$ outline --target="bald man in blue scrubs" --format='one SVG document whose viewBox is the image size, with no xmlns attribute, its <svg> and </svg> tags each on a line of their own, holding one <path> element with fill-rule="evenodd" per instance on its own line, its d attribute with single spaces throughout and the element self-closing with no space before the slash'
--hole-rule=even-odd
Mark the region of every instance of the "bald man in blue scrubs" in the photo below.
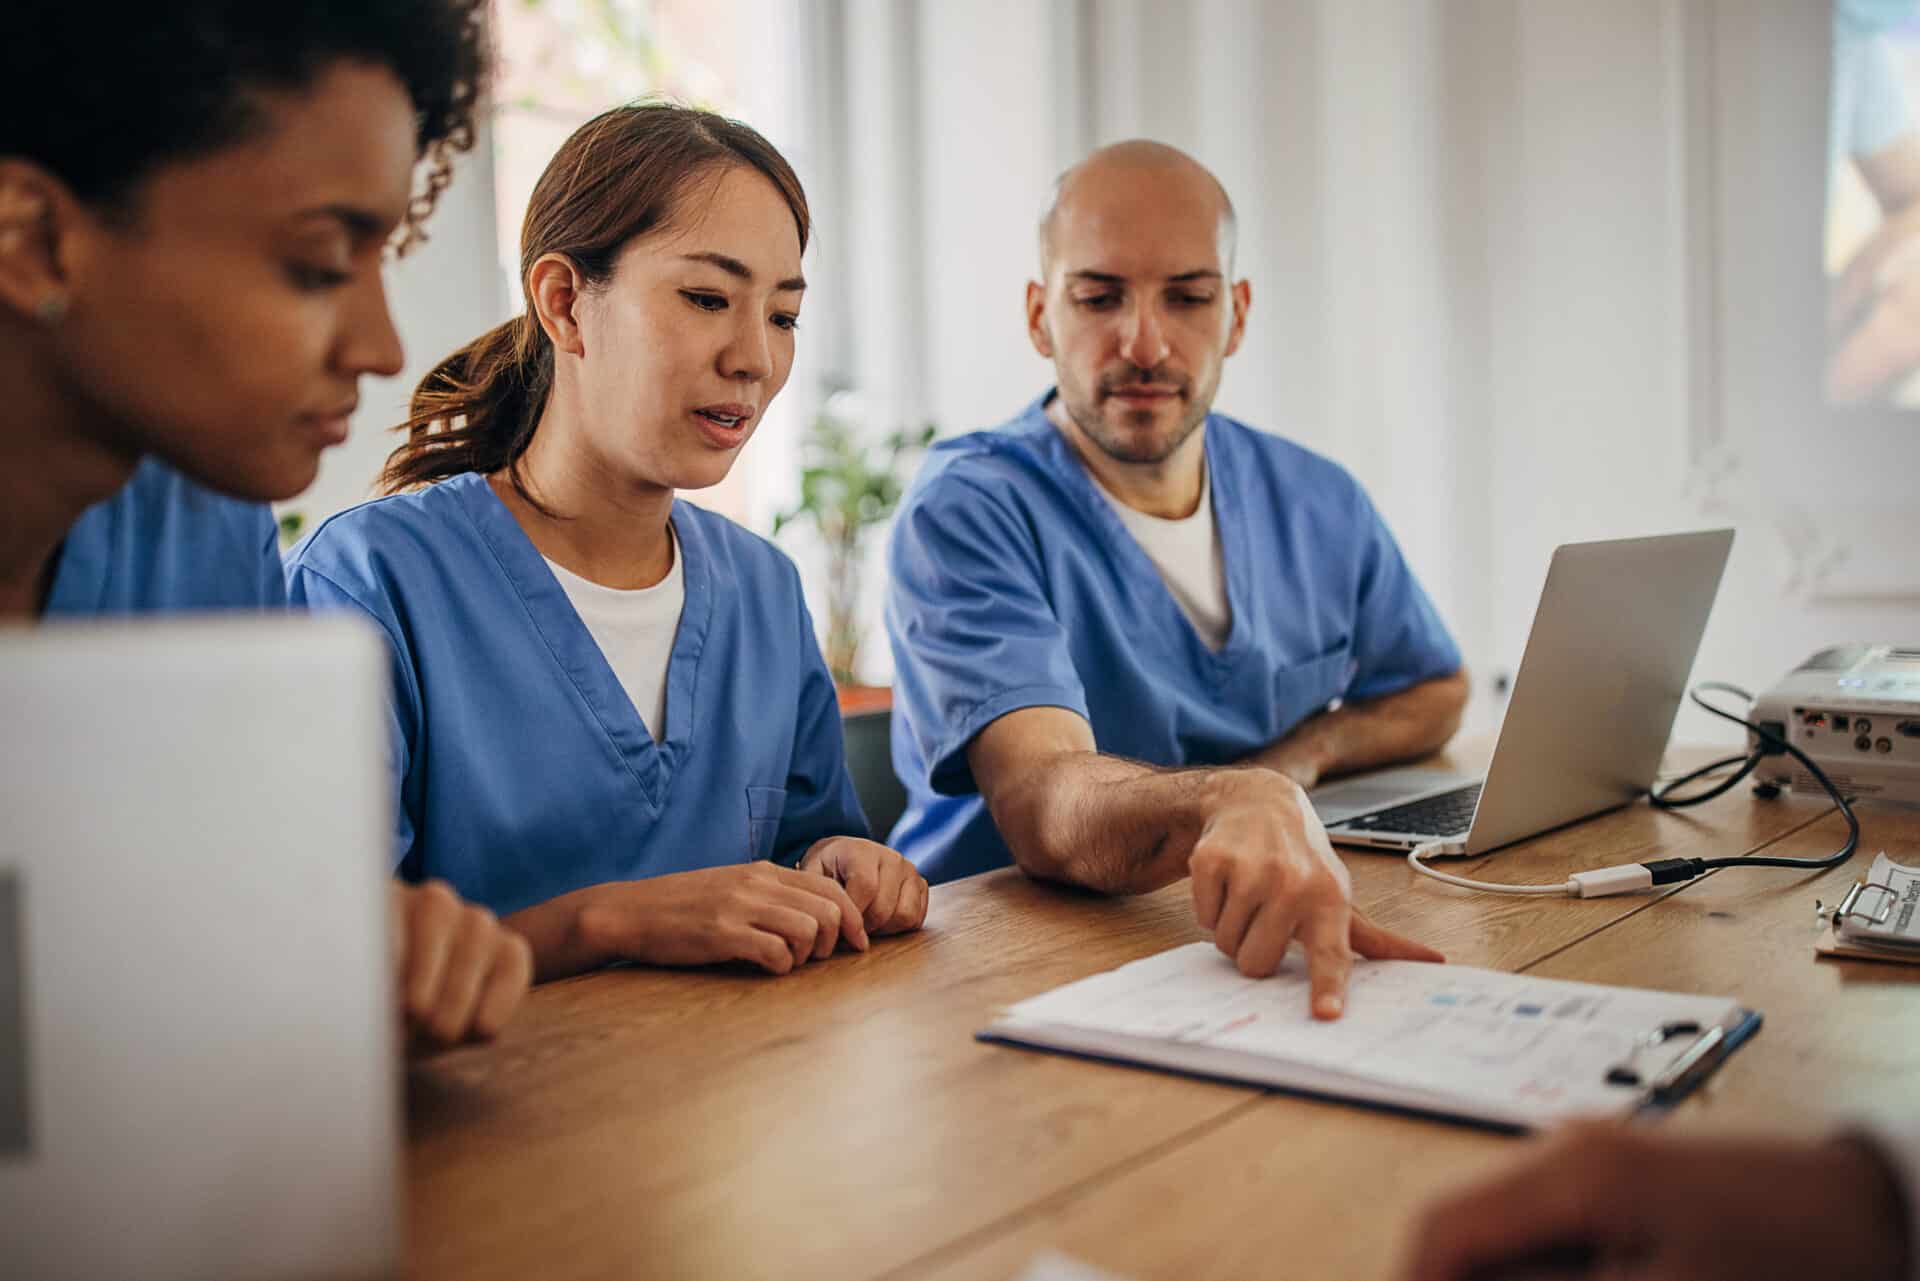
<svg viewBox="0 0 1920 1281">
<path fill-rule="evenodd" d="M 1214 175 L 1177 149 L 1133 141 L 1102 149 L 1062 176 L 1040 229 L 1042 280 L 1027 286 L 1028 333 L 1058 381 L 1008 424 L 939 445 L 907 495 L 890 541 L 887 625 L 897 666 L 893 756 L 910 801 L 891 841 L 936 882 L 1015 863 L 1032 875 L 1117 894 L 1147 892 L 1190 875 L 1196 917 L 1245 974 L 1273 975 L 1293 940 L 1305 947 L 1317 1017 L 1339 1017 L 1353 955 L 1440 959 L 1352 912 L 1349 879 L 1302 791 L 1324 776 L 1428 754 L 1454 733 L 1468 692 L 1458 650 L 1363 490 L 1340 466 L 1211 410 L 1224 362 L 1240 345 L 1251 287 L 1232 280 L 1234 209 Z"/>
</svg>

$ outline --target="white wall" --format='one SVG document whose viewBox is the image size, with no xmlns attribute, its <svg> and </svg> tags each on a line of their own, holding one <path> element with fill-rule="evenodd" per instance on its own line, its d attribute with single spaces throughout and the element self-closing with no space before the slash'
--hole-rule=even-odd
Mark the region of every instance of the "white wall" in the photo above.
<svg viewBox="0 0 1920 1281">
<path fill-rule="evenodd" d="M 1504 79 L 1509 97 L 1486 135 L 1487 272 L 1489 475 L 1479 498 L 1492 509 L 1492 540 L 1483 570 L 1492 585 L 1490 633 L 1482 664 L 1510 670 L 1517 663 L 1551 548 L 1559 542 L 1668 531 L 1707 523 L 1683 501 L 1687 439 L 1685 210 L 1675 150 L 1682 141 L 1679 103 L 1665 65 L 1668 38 L 1663 0 L 1621 0 L 1602 6 L 1547 2 L 1511 5 L 1496 25 L 1506 44 L 1491 70 Z"/>
<path fill-rule="evenodd" d="M 1465 649 L 1484 690 L 1517 663 L 1551 549 L 1560 542 L 1734 524 L 1740 533 L 1697 671 L 1761 687 L 1822 644 L 1844 639 L 1920 639 L 1920 530 L 1904 492 L 1920 465 L 1920 422 L 1836 420 L 1818 405 L 1819 256 L 1828 7 L 1787 0 L 1317 0 L 1275 5 L 1251 0 L 1061 0 L 893 6 L 848 0 L 850 13 L 911 18 L 887 37 L 919 73 L 865 104 L 908 124 L 862 120 L 857 167 L 907 166 L 907 191 L 864 177 L 863 198 L 912 210 L 858 243 L 876 254 L 848 343 L 882 353 L 899 403 L 958 431 L 999 421 L 1048 378 L 1020 332 L 1019 283 L 1032 268 L 1031 218 L 1053 174 L 1093 144 L 1144 134 L 1188 148 L 1223 177 L 1241 212 L 1240 266 L 1255 294 L 1247 344 L 1229 365 L 1218 406 L 1335 456 L 1366 482 Z M 1681 733 L 1713 737 L 1718 723 L 1688 712 Z M 1488 691 L 1476 705 L 1476 728 L 1492 725 L 1499 701 Z"/>
<path fill-rule="evenodd" d="M 1057 55 L 1047 6 L 1024 0 L 978 0 L 964 5 L 921 0 L 919 54 L 921 73 L 917 145 L 923 158 L 919 196 L 925 324 L 922 395 L 929 414 L 950 431 L 970 430 L 1003 422 L 1048 384 L 1051 367 L 1031 348 L 1024 322 L 1024 285 L 1036 273 L 1036 219 L 1044 196 L 1058 170 L 1055 131 L 1046 125 L 1055 105 L 1050 73 Z M 962 50 L 977 55 L 964 63 L 955 55 Z"/>
<path fill-rule="evenodd" d="M 1515 662 L 1548 550 L 1559 541 L 1733 523 L 1739 534 L 1696 671 L 1760 689 L 1825 643 L 1920 636 L 1920 550 L 1893 510 L 1920 467 L 1920 421 L 1859 424 L 1820 404 L 1820 223 L 1824 201 L 1827 7 L 1781 0 L 1763 4 L 1693 0 L 1533 1 L 1509 6 L 1513 97 L 1506 124 L 1488 136 L 1490 355 L 1487 371 L 1493 450 L 1492 644 L 1486 658 L 1499 666 Z M 1690 712 L 1681 731 L 1702 737 L 1714 727 Z"/>
</svg>

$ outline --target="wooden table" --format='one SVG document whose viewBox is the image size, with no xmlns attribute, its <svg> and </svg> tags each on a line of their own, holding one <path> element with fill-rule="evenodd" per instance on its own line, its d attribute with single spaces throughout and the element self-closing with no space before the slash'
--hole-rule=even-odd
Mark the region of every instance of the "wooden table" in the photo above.
<svg viewBox="0 0 1920 1281">
<path fill-rule="evenodd" d="M 1135 1278 L 1367 1278 L 1390 1276 L 1411 1212 L 1434 1192 L 1512 1155 L 1514 1140 L 1464 1127 L 974 1042 L 994 1009 L 1140 956 L 1200 938 L 1184 883 L 1142 898 L 1109 901 L 1000 872 L 936 888 L 925 930 L 780 977 L 619 969 L 541 988 L 499 1044 L 442 1056 L 409 1072 L 409 1275 L 440 1278 L 1010 1278 L 1049 1248 Z M 1668 1126 L 1767 1126 L 1811 1133 L 1859 1108 L 1891 1108 L 1920 1089 L 1920 968 L 1813 959 L 1816 897 L 1833 902 L 1879 851 L 1920 863 L 1920 812 L 1862 806 L 1863 848 L 1847 866 L 1816 875 L 1779 870 L 1724 871 L 1662 894 L 1589 900 L 1492 898 L 1418 879 L 1395 857 L 1348 852 L 1358 904 L 1383 923 L 1436 945 L 1457 962 L 1562 977 L 1737 996 L 1766 1013 L 1765 1027 Z M 1468 875 L 1519 882 L 1555 881 L 1583 868 L 1666 855 L 1820 854 L 1837 847 L 1842 826 L 1823 802 L 1754 800 L 1744 788 L 1684 815 L 1633 807 L 1467 864 Z"/>
</svg>

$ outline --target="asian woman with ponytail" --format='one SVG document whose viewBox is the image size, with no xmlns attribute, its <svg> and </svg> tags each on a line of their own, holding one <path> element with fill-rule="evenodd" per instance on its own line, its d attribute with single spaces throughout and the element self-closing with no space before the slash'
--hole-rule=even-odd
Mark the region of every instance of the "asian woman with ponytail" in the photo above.
<svg viewBox="0 0 1920 1281">
<path fill-rule="evenodd" d="M 457 351 L 422 381 L 381 498 L 328 520 L 288 560 L 294 601 L 362 611 L 387 633 L 393 652 L 393 773 L 400 814 L 396 861 L 405 878 L 438 877 L 497 912 L 532 942 L 538 978 L 553 978 L 621 960 L 671 966 L 740 961 L 777 973 L 922 923 L 928 887 L 906 859 L 871 841 L 846 769 L 837 703 L 790 560 L 764 540 L 674 496 L 724 478 L 792 369 L 810 216 L 790 165 L 756 131 L 712 113 L 648 102 L 603 113 L 564 143 L 534 189 L 521 236 L 526 313 Z"/>
</svg>

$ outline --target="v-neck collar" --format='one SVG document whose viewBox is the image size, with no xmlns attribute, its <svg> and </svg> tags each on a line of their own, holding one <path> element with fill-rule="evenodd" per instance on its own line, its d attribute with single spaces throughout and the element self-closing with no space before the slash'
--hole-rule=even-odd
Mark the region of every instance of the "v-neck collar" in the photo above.
<svg viewBox="0 0 1920 1281">
<path fill-rule="evenodd" d="M 1131 576 L 1156 595 L 1168 625 L 1185 638 L 1192 652 L 1215 678 L 1222 678 L 1242 661 L 1251 642 L 1251 625 L 1246 615 L 1251 593 L 1248 531 L 1226 470 L 1232 464 L 1221 455 L 1229 449 L 1211 411 L 1202 427 L 1207 476 L 1215 526 L 1219 533 L 1231 620 L 1227 637 L 1219 650 L 1210 650 L 1174 597 L 1159 570 L 1114 509 L 1058 427 L 1046 416 L 1046 406 L 1057 392 L 1049 388 L 1030 405 L 1025 417 L 1045 461 L 1055 470 Z"/>
<path fill-rule="evenodd" d="M 627 692 L 537 548 L 482 474 L 468 473 L 442 483 L 453 490 L 480 537 L 527 610 L 530 621 L 545 642 L 557 666 L 581 696 L 587 710 L 629 770 L 656 814 L 664 806 L 676 765 L 688 758 L 698 742 L 695 709 L 699 661 L 711 622 L 713 603 L 711 563 L 699 524 L 677 498 L 670 515 L 682 562 L 685 598 L 668 665 L 665 736 L 657 744 Z"/>
</svg>

